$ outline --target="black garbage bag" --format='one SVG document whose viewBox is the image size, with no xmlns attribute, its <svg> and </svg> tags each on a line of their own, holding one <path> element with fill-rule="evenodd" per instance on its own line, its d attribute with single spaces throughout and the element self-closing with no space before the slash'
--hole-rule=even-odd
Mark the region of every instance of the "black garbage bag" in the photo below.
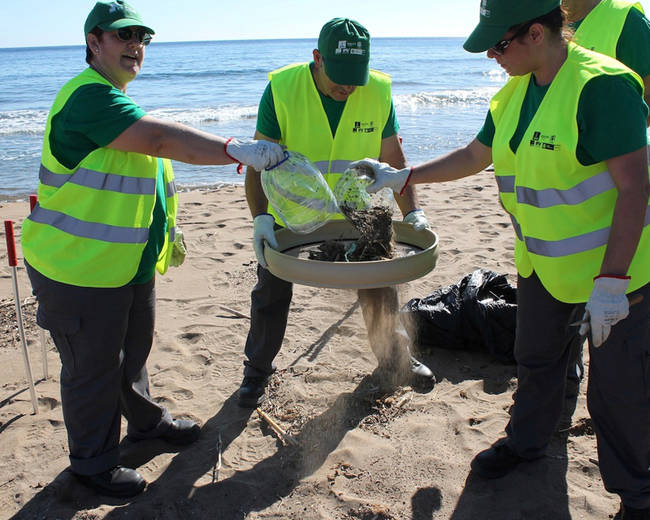
<svg viewBox="0 0 650 520">
<path fill-rule="evenodd" d="M 479 269 L 461 279 L 458 284 L 441 288 L 425 298 L 414 298 L 404 305 L 400 312 L 400 317 L 412 341 L 422 349 L 429 347 L 486 351 L 503 363 L 514 363 L 514 344 L 516 321 L 516 289 L 507 282 L 506 276 L 484 269 Z"/>
</svg>

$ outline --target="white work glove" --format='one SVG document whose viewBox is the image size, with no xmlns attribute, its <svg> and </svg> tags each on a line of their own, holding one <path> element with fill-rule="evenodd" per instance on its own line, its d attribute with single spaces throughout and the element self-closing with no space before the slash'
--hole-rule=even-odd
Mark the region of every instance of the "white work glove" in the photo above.
<svg viewBox="0 0 650 520">
<path fill-rule="evenodd" d="M 276 249 L 279 247 L 275 236 L 274 227 L 275 220 L 273 216 L 267 213 L 257 215 L 254 219 L 253 242 L 254 251 L 259 264 L 264 268 L 266 268 L 267 264 L 264 257 L 264 241 L 268 242 L 270 246 Z"/>
<path fill-rule="evenodd" d="M 403 222 L 407 223 L 412 224 L 415 231 L 420 231 L 426 229 L 431 229 L 428 221 L 422 209 L 418 208 L 407 213 L 407 215 L 403 217 Z"/>
<path fill-rule="evenodd" d="M 231 139 L 225 143 L 226 154 L 234 160 L 238 162 L 252 167 L 258 171 L 274 166 L 280 162 L 284 157 L 284 152 L 282 148 L 279 144 L 264 140 L 243 140 Z"/>
<path fill-rule="evenodd" d="M 601 275 L 595 279 L 593 288 L 585 309 L 584 319 L 589 319 L 589 322 L 581 325 L 579 332 L 582 336 L 591 329 L 593 346 L 599 347 L 603 344 L 609 335 L 612 326 L 629 315 L 629 301 L 626 295 L 626 291 L 630 282 L 629 278 Z"/>
<path fill-rule="evenodd" d="M 373 159 L 365 159 L 354 162 L 349 165 L 350 168 L 360 167 L 361 169 L 368 168 L 373 170 L 374 182 L 366 187 L 367 193 L 375 193 L 381 189 L 387 187 L 400 194 L 407 182 L 411 173 L 411 167 L 404 168 L 399 170 L 392 167 L 386 163 L 381 163 Z"/>
</svg>

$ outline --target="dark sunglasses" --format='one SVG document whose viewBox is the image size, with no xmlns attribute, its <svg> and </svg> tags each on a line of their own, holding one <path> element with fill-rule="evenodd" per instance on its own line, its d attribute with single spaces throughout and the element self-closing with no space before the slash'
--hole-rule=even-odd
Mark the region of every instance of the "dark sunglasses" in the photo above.
<svg viewBox="0 0 650 520">
<path fill-rule="evenodd" d="M 134 36 L 136 37 L 137 41 L 145 46 L 150 45 L 153 36 L 144 29 L 136 29 L 127 27 L 125 28 L 117 29 L 115 33 L 117 37 L 120 41 L 125 42 L 131 41 Z"/>
<path fill-rule="evenodd" d="M 528 32 L 528 31 L 532 25 L 532 22 L 529 22 L 520 27 L 515 33 L 514 35 L 507 39 L 502 40 L 495 44 L 491 49 L 495 54 L 499 55 L 503 55 L 510 44 L 514 40 Z"/>
</svg>

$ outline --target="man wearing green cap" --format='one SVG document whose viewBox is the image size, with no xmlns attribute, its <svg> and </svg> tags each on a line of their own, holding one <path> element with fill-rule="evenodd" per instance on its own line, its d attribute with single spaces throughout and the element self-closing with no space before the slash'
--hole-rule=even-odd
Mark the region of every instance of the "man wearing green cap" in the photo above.
<svg viewBox="0 0 650 520">
<path fill-rule="evenodd" d="M 492 99 L 485 123 L 475 140 L 464 147 L 415 167 L 398 170 L 374 161 L 360 161 L 374 170 L 375 182 L 366 189 L 372 192 L 387 186 L 399 190 L 409 183 L 442 182 L 473 175 L 493 163 L 500 201 L 513 223 L 517 274 L 517 325 L 514 354 L 518 367 L 518 384 L 505 437 L 476 456 L 472 463 L 473 471 L 484 478 L 498 478 L 516 470 L 518 466 L 543 457 L 559 422 L 563 407 L 567 372 L 574 343 L 589 339 L 590 367 L 587 400 L 598 444 L 599 467 L 606 489 L 622 499 L 616 520 L 650 519 L 650 371 L 648 365 L 650 342 L 650 214 L 646 123 L 649 109 L 644 102 L 642 78 L 620 62 L 565 40 L 566 18 L 558 0 L 482 0 L 480 22 L 463 46 L 471 52 L 486 52 L 512 77 Z"/>
<path fill-rule="evenodd" d="M 403 167 L 406 162 L 398 134 L 398 127 L 391 95 L 390 76 L 369 69 L 370 37 L 367 29 L 357 22 L 346 18 L 333 18 L 322 27 L 318 40 L 318 48 L 313 50 L 313 62 L 291 65 L 269 73 L 270 81 L 260 101 L 255 138 L 278 142 L 290 150 L 304 154 L 322 173 L 331 188 L 351 162 L 366 156 L 378 158 L 397 167 Z M 263 252 L 264 240 L 275 247 L 274 227 L 283 224 L 270 206 L 262 189 L 259 171 L 249 167 L 246 177 L 246 191 L 249 207 L 254 220 L 254 246 L 258 262 L 258 282 L 251 295 L 251 325 L 245 348 L 244 378 L 239 392 L 239 405 L 247 407 L 257 406 L 264 397 L 264 389 L 275 368 L 273 362 L 283 341 L 292 294 L 292 284 L 276 277 L 267 270 Z M 371 345 L 384 374 L 409 372 L 422 382 L 432 383 L 433 375 L 429 369 L 410 356 L 406 345 L 396 332 L 382 335 L 381 330 L 395 331 L 398 312 L 397 292 L 394 288 L 358 291 Z M 417 206 L 417 198 L 414 190 L 408 188 L 402 192 L 396 192 L 396 199 L 405 220 L 421 230 L 429 225 L 422 211 Z"/>
<path fill-rule="evenodd" d="M 280 145 L 268 142 L 229 140 L 149 116 L 125 94 L 128 83 L 138 75 L 154 31 L 135 9 L 122 0 L 97 2 L 88 16 L 84 28 L 88 68 L 64 85 L 57 95 L 47 121 L 39 176 L 38 203 L 23 225 L 22 245 L 26 266 L 38 304 L 37 322 L 50 332 L 61 358 L 61 401 L 69 442 L 71 470 L 82 483 L 104 495 L 127 497 L 140 493 L 147 484 L 137 471 L 119 465 L 119 451 L 121 414 L 128 420 L 128 437 L 133 441 L 158 438 L 175 445 L 194 443 L 201 430 L 193 420 L 176 419 L 150 396 L 146 361 L 153 342 L 155 306 L 155 270 L 163 274 L 181 251 L 176 227 L 177 197 L 170 158 L 195 164 L 227 164 L 236 161 L 262 168 L 275 164 L 284 156 Z"/>
</svg>

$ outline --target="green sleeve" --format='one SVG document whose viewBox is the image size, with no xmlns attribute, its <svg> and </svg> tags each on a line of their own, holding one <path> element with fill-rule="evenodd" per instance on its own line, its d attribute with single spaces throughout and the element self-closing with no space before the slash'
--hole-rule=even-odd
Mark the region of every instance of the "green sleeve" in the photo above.
<svg viewBox="0 0 650 520">
<path fill-rule="evenodd" d="M 400 128 L 397 119 L 393 101 L 391 98 L 391 106 L 389 115 L 385 126 L 382 132 L 382 139 L 390 137 L 398 133 Z"/>
<path fill-rule="evenodd" d="M 491 148 L 492 146 L 495 133 L 495 128 L 493 119 L 489 110 L 488 111 L 483 126 L 477 135 L 476 139 L 483 144 Z"/>
<path fill-rule="evenodd" d="M 270 81 L 266 86 L 258 107 L 258 111 L 256 127 L 257 131 L 265 136 L 279 141 L 282 137 L 275 109 L 273 95 Z"/>
<path fill-rule="evenodd" d="M 617 44 L 616 53 L 616 58 L 633 70 L 643 78 L 650 75 L 650 23 L 646 17 L 636 8 L 631 8 L 626 19 L 621 35 Z"/>
<path fill-rule="evenodd" d="M 584 87 L 579 100 L 577 120 L 579 136 L 576 156 L 583 165 L 588 165 L 626 154 L 647 145 L 646 126 L 648 108 L 640 95 L 640 88 L 630 75 L 616 76 L 603 75 L 590 80 Z"/>
<path fill-rule="evenodd" d="M 71 96 L 64 106 L 52 119 L 50 137 L 50 147 L 56 159 L 67 168 L 74 168 L 91 152 L 110 143 L 146 113 L 125 94 L 114 87 L 96 83 L 79 87 Z"/>
</svg>

